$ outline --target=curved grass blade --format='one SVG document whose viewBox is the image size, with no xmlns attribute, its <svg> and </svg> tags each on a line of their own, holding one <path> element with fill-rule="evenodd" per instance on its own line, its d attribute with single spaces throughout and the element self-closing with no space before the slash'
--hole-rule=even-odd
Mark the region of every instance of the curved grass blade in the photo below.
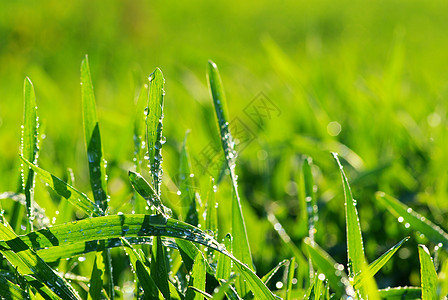
<svg viewBox="0 0 448 300">
<path fill-rule="evenodd" d="M 129 171 L 129 178 L 131 183 L 134 188 L 147 202 L 150 206 L 156 208 L 157 212 L 164 216 L 165 218 L 169 218 L 171 215 L 171 210 L 163 205 L 158 195 L 151 185 L 139 174 L 131 171 Z"/>
<path fill-rule="evenodd" d="M 345 200 L 346 223 L 347 237 L 348 267 L 350 277 L 354 277 L 355 274 L 361 272 L 363 265 L 366 264 L 363 243 L 357 209 L 356 208 L 356 202 L 353 197 L 348 181 L 338 157 L 337 153 L 332 153 L 334 158 L 338 164 L 342 179 L 343 186 L 344 190 Z"/>
<path fill-rule="evenodd" d="M 409 224 L 412 229 L 418 231 L 423 234 L 431 241 L 435 243 L 435 244 L 442 243 L 444 248 L 448 250 L 448 234 L 438 226 L 433 223 L 414 211 L 409 207 L 402 203 L 396 199 L 382 192 L 376 192 L 376 199 L 386 207 L 393 215 L 399 219 L 399 221 L 405 224 Z"/>
<path fill-rule="evenodd" d="M 36 254 L 34 250 L 30 249 L 28 245 L 24 243 L 22 239 L 16 235 L 4 218 L 1 215 L 0 234 L 1 244 L 0 251 L 17 270 L 22 275 L 31 275 L 44 284 L 55 294 L 64 299 L 80 299 L 74 289 Z M 51 295 L 46 295 L 52 298 Z"/>
<path fill-rule="evenodd" d="M 410 287 L 406 286 L 404 287 L 400 287 L 381 289 L 378 291 L 381 298 L 381 299 L 392 300 L 412 300 L 421 299 L 422 295 L 422 291 L 420 287 Z"/>
<path fill-rule="evenodd" d="M 195 258 L 191 274 L 190 283 L 189 282 L 190 287 L 188 288 L 186 293 L 185 300 L 203 300 L 204 296 L 195 292 L 195 290 L 203 291 L 205 290 L 206 276 L 206 264 L 205 259 L 200 251 Z M 195 289 L 190 288 L 194 287 Z"/>
<path fill-rule="evenodd" d="M 253 270 L 254 268 L 248 240 L 246 227 L 243 216 L 240 197 L 238 192 L 237 177 L 235 172 L 236 160 L 236 152 L 234 149 L 234 142 L 230 132 L 228 120 L 226 112 L 226 100 L 221 80 L 217 66 L 214 62 L 209 61 L 208 66 L 208 80 L 218 122 L 218 128 L 220 133 L 222 146 L 224 153 L 227 166 L 229 170 L 234 193 L 232 200 L 232 234 L 235 241 L 233 245 L 233 251 L 234 255 Z M 238 278 L 236 284 L 238 292 L 242 295 L 246 294 L 245 284 Z"/>
<path fill-rule="evenodd" d="M 149 167 L 152 175 L 154 188 L 157 194 L 160 195 L 160 188 L 162 180 L 162 170 L 161 166 L 162 160 L 162 152 L 161 152 L 164 141 L 162 134 L 163 124 L 163 101 L 165 93 L 164 88 L 165 79 L 160 69 L 156 68 L 154 72 L 149 77 L 148 106 L 146 112 L 146 118 L 147 142 L 148 152 L 146 157 L 149 161 Z"/>
<path fill-rule="evenodd" d="M 105 161 L 103 157 L 103 153 L 99 126 L 96 109 L 95 99 L 87 54 L 81 64 L 81 89 L 83 121 L 84 126 L 85 138 L 89 167 L 90 181 L 95 203 L 105 211 L 106 211 L 108 203 L 106 174 Z"/>
<path fill-rule="evenodd" d="M 24 83 L 24 114 L 21 149 L 21 155 L 34 164 L 37 164 L 38 150 L 39 152 L 38 141 L 38 128 L 39 126 L 38 121 L 36 99 L 33 85 L 30 79 L 26 76 Z M 29 167 L 22 167 L 22 186 L 26 199 L 26 209 L 29 221 L 27 224 L 27 232 L 33 230 L 33 222 L 34 218 L 31 207 L 34 200 L 34 185 L 35 181 L 34 176 L 34 171 Z"/>
<path fill-rule="evenodd" d="M 71 247 L 59 246 L 54 246 L 54 247 L 37 250 L 38 255 L 48 263 L 55 262 L 59 260 L 73 257 L 83 255 L 88 253 L 97 251 L 100 241 L 96 240 L 92 240 L 94 241 L 81 242 L 69 245 Z M 130 238 L 124 238 L 129 244 L 136 245 L 152 245 L 153 239 L 152 237 L 132 237 Z M 109 249 L 123 246 L 121 239 L 117 238 L 114 238 L 105 240 L 105 248 Z M 162 240 L 162 241 L 166 247 L 177 248 L 170 240 Z"/>
<path fill-rule="evenodd" d="M 427 248 L 423 245 L 419 245 L 418 249 L 420 262 L 421 276 L 422 300 L 429 300 L 438 299 L 437 292 L 437 283 L 438 279 L 433 262 L 430 254 Z"/>
<path fill-rule="evenodd" d="M 246 280 L 257 299 L 278 299 L 257 276 L 253 271 L 227 251 L 224 246 L 218 242 L 211 236 L 198 228 L 186 223 L 171 218 L 167 219 L 160 215 L 149 215 L 127 214 L 125 215 L 112 215 L 92 218 L 88 218 L 70 223 L 62 224 L 32 232 L 19 238 L 27 245 L 35 249 L 49 248 L 44 251 L 51 251 L 52 247 L 63 246 L 68 247 L 74 244 L 91 241 L 125 237 L 136 237 L 159 236 L 178 238 L 186 240 L 206 246 L 226 255 L 233 261 L 236 268 Z M 0 241 L 0 247 L 7 247 L 7 241 Z M 121 246 L 120 242 L 117 246 Z"/>
<path fill-rule="evenodd" d="M 405 237 L 405 238 L 395 245 L 390 249 L 369 265 L 369 268 L 370 276 L 374 276 L 389 260 L 395 253 L 405 242 L 409 240 L 409 237 Z M 364 279 L 364 275 L 361 271 L 361 273 L 356 274 L 354 278 L 354 287 L 357 288 L 361 284 Z"/>
<path fill-rule="evenodd" d="M 73 205 L 88 215 L 93 217 L 100 216 L 104 215 L 102 209 L 93 202 L 83 193 L 77 190 L 73 187 L 50 173 L 34 165 L 25 159 L 26 158 L 21 157 L 22 161 L 29 165 L 40 178 L 50 187 L 57 193 L 69 201 Z"/>
<path fill-rule="evenodd" d="M 331 256 L 318 246 L 316 243 L 312 244 L 308 237 L 304 239 L 304 244 L 315 266 L 325 275 L 336 294 L 337 298 L 339 298 L 343 295 L 350 296 L 354 296 L 354 290 L 350 285 L 348 277 L 344 271 L 344 267 L 340 264 L 336 263 Z"/>
</svg>

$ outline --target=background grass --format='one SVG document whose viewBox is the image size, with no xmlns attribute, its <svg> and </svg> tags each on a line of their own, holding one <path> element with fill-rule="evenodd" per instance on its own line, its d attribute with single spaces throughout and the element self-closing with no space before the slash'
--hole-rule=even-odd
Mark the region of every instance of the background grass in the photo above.
<svg viewBox="0 0 448 300">
<path fill-rule="evenodd" d="M 301 154 L 313 157 L 320 219 L 315 238 L 340 264 L 346 261 L 344 217 L 341 208 L 344 202 L 338 169 L 329 152 L 340 152 L 358 207 L 367 259 L 371 261 L 410 233 L 376 203 L 374 192 L 382 189 L 443 227 L 447 224 L 447 116 L 448 72 L 446 22 L 447 3 L 443 1 L 336 1 L 302 1 L 262 2 L 224 1 L 153 2 L 112 0 L 107 3 L 86 1 L 69 2 L 3 1 L 0 8 L 0 191 L 17 190 L 20 170 L 19 151 L 23 104 L 22 85 L 25 75 L 34 82 L 42 131 L 47 135 L 41 143 L 40 166 L 63 178 L 68 167 L 73 169 L 78 190 L 89 191 L 88 167 L 83 141 L 79 64 L 85 53 L 89 54 L 105 157 L 108 163 L 110 206 L 129 212 L 132 208 L 125 206 L 131 191 L 127 176 L 133 157 L 133 128 L 136 92 L 152 70 L 160 66 L 166 79 L 164 135 L 168 138 L 164 148 L 165 181 L 161 193 L 173 207 L 179 202 L 175 187 L 179 153 L 186 128 L 190 128 L 189 143 L 191 158 L 198 158 L 209 143 L 220 146 L 205 76 L 207 59 L 213 59 L 219 66 L 228 101 L 229 120 L 236 117 L 249 128 L 254 140 L 239 154 L 237 171 L 243 208 L 253 257 L 259 274 L 263 275 L 282 259 L 292 256 L 267 221 L 267 211 L 274 213 L 297 245 L 307 233 L 306 223 L 301 222 L 300 191 L 297 184 Z M 420 283 L 417 243 L 427 243 L 419 235 L 413 235 L 376 277 L 379 287 Z M 280 114 L 264 120 L 262 128 L 252 121 L 243 111 L 260 92 L 278 106 Z M 35 197 L 40 206 L 45 207 L 49 218 L 56 217 L 55 212 L 59 199 L 38 183 Z M 231 187 L 228 182 L 218 192 L 219 206 L 225 207 Z M 225 210 L 220 210 L 221 239 L 230 225 Z M 209 182 L 205 171 L 193 163 L 193 172 L 204 182 Z"/>
</svg>

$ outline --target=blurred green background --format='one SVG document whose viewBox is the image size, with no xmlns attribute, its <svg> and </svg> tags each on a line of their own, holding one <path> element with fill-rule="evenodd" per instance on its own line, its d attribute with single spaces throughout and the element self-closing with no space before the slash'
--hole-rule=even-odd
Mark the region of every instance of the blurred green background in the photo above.
<svg viewBox="0 0 448 300">
<path fill-rule="evenodd" d="M 19 152 L 23 103 L 23 79 L 28 75 L 35 85 L 42 131 L 46 136 L 41 143 L 40 166 L 63 178 L 67 168 L 73 168 L 77 188 L 88 192 L 88 174 L 82 128 L 79 65 L 85 54 L 89 55 L 108 170 L 113 208 L 125 210 L 131 191 L 127 178 L 127 170 L 132 168 L 135 101 L 141 86 L 155 67 L 161 67 L 166 80 L 164 135 L 168 138 L 164 150 L 165 198 L 174 205 L 178 202 L 175 186 L 179 151 L 186 129 L 191 129 L 189 145 L 192 158 L 199 158 L 209 144 L 219 145 L 212 104 L 208 91 L 205 74 L 207 60 L 212 58 L 219 66 L 227 96 L 230 119 L 237 118 L 253 139 L 240 153 L 237 171 L 244 200 L 243 204 L 252 250 L 259 275 L 263 275 L 279 261 L 292 255 L 280 240 L 267 219 L 267 211 L 275 214 L 297 245 L 306 234 L 300 195 L 299 173 L 302 155 L 313 156 L 320 215 L 316 240 L 340 263 L 346 262 L 342 187 L 337 167 L 329 151 L 340 152 L 358 205 L 368 261 L 372 261 L 405 236 L 411 234 L 412 238 L 376 277 L 379 287 L 419 283 L 417 244 L 427 242 L 402 226 L 374 200 L 374 191 L 384 190 L 447 229 L 448 155 L 447 131 L 448 61 L 448 36 L 446 30 L 448 3 L 440 0 L 430 1 L 328 1 L 174 1 L 2 1 L 0 6 L 0 192 L 16 190 L 20 173 Z M 253 122 L 246 113 L 260 94 L 279 109 L 270 117 L 264 117 L 262 126 Z M 44 201 L 47 191 L 38 184 L 36 200 L 52 218 L 58 198 L 53 195 L 52 202 Z M 222 208 L 230 202 L 228 183 L 224 182 L 217 195 Z M 209 170 L 193 165 L 199 184 L 207 180 Z M 221 212 L 221 237 L 227 232 L 229 224 L 224 208 Z"/>
</svg>

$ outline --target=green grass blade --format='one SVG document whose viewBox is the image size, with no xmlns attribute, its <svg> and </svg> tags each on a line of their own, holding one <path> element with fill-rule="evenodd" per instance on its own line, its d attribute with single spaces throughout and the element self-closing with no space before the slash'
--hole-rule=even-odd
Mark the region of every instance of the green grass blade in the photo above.
<svg viewBox="0 0 448 300">
<path fill-rule="evenodd" d="M 145 199 L 150 207 L 154 207 L 157 211 L 157 212 L 161 214 L 166 218 L 171 217 L 171 210 L 163 205 L 161 201 L 159 196 L 153 188 L 140 174 L 130 171 L 129 172 L 129 178 L 132 185 L 137 192 L 139 194 Z"/>
<path fill-rule="evenodd" d="M 93 266 L 90 280 L 90 284 L 88 296 L 88 299 L 100 299 L 103 283 L 103 279 L 104 271 L 105 267 L 103 259 L 102 252 L 97 252 L 95 258 Z"/>
<path fill-rule="evenodd" d="M 22 157 L 21 156 L 22 161 L 30 166 L 39 177 L 50 187 L 57 193 L 69 201 L 73 205 L 85 213 L 90 216 L 100 216 L 104 215 L 103 210 L 93 202 L 83 193 L 77 190 L 73 187 L 50 173 L 34 165 Z"/>
<path fill-rule="evenodd" d="M 422 296 L 422 300 L 429 300 L 438 299 L 437 292 L 437 285 L 438 279 L 433 262 L 432 258 L 427 248 L 423 245 L 419 245 L 418 251 L 419 249 L 420 268 L 421 278 Z"/>
<path fill-rule="evenodd" d="M 214 183 L 214 179 L 210 177 L 210 186 L 209 191 L 207 196 L 206 209 L 206 216 L 205 228 L 213 232 L 215 238 L 219 237 L 218 236 L 218 203 L 216 200 L 216 187 Z"/>
<path fill-rule="evenodd" d="M 187 141 L 189 131 L 187 131 L 183 142 L 180 156 L 179 169 L 179 190 L 181 193 L 181 218 L 186 222 L 196 226 L 198 225 L 199 221 L 197 206 L 195 196 L 194 185 L 191 168 L 191 162 L 190 157 L 188 152 Z"/>
<path fill-rule="evenodd" d="M 425 235 L 428 239 L 436 244 L 442 243 L 444 248 L 448 250 L 448 234 L 438 226 L 433 223 L 424 217 L 414 211 L 409 207 L 402 203 L 396 199 L 382 192 L 376 192 L 376 199 L 386 207 L 394 216 L 398 218 L 398 221 L 404 223 L 408 227 Z"/>
<path fill-rule="evenodd" d="M 24 114 L 21 147 L 21 155 L 34 164 L 37 164 L 37 160 L 39 148 L 38 147 L 38 121 L 36 99 L 33 85 L 30 79 L 27 77 L 24 82 Z M 34 200 L 34 185 L 35 181 L 34 176 L 34 172 L 30 167 L 26 166 L 22 168 L 22 186 L 26 199 L 26 209 L 29 221 L 27 224 L 27 233 L 33 229 L 33 222 L 34 218 L 31 207 Z"/>
<path fill-rule="evenodd" d="M 134 159 L 136 171 L 140 173 L 141 172 L 143 159 L 146 151 L 145 132 L 145 119 L 141 117 L 143 117 L 143 113 L 145 108 L 147 104 L 147 99 L 148 87 L 145 83 L 141 88 L 137 99 L 135 116 L 134 117 L 134 130 L 133 134 L 134 148 Z"/>
<path fill-rule="evenodd" d="M 308 218 L 308 235 L 311 242 L 314 242 L 314 236 L 316 232 L 315 223 L 318 219 L 318 209 L 317 202 L 316 198 L 314 194 L 314 182 L 311 167 L 312 163 L 312 159 L 308 157 L 304 159 L 302 168 L 304 184 L 305 197 L 306 211 Z M 310 279 L 312 279 L 314 275 L 314 272 L 311 260 L 309 260 L 309 267 Z"/>
<path fill-rule="evenodd" d="M 392 300 L 412 300 L 421 299 L 422 295 L 422 291 L 420 287 L 410 287 L 406 286 L 404 287 L 400 287 L 381 289 L 378 291 L 381 298 L 381 299 Z"/>
<path fill-rule="evenodd" d="M 353 197 L 349 184 L 348 180 L 344 172 L 341 164 L 336 153 L 333 153 L 334 158 L 338 164 L 340 171 L 344 190 L 345 200 L 346 225 L 347 239 L 348 267 L 350 277 L 354 277 L 355 274 L 359 273 L 362 269 L 364 264 L 366 264 L 363 243 L 357 209 L 356 208 L 356 202 Z"/>
<path fill-rule="evenodd" d="M 30 249 L 28 245 L 12 231 L 5 219 L 1 215 L 0 234 L 0 239 L 2 244 L 3 244 L 0 251 L 18 271 L 22 275 L 31 275 L 50 288 L 53 293 L 64 299 L 80 299 L 74 289 L 37 255 L 34 250 Z"/>
<path fill-rule="evenodd" d="M 305 238 L 304 243 L 305 247 L 307 250 L 311 259 L 316 267 L 323 273 L 328 280 L 332 288 L 336 294 L 339 299 L 342 295 L 353 296 L 354 294 L 353 288 L 350 286 L 348 277 L 344 271 L 343 266 L 339 264 L 327 253 L 316 244 L 317 243 L 312 244 L 309 238 Z"/>
<path fill-rule="evenodd" d="M 163 113 L 164 85 L 165 81 L 162 73 L 160 69 L 156 68 L 154 72 L 149 77 L 149 82 L 148 105 L 146 112 L 147 145 L 148 149 L 147 158 L 149 161 L 149 167 L 152 175 L 154 188 L 157 194 L 160 195 L 160 188 L 162 180 L 162 170 L 161 166 L 162 160 L 162 152 L 161 152 L 164 141 L 162 134 L 163 124 Z"/>
<path fill-rule="evenodd" d="M 18 300 L 29 299 L 28 294 L 25 290 L 24 290 L 18 285 L 10 281 L 2 276 L 0 276 L 0 295 L 5 298 L 3 299 L 12 300 Z"/>
<path fill-rule="evenodd" d="M 107 187 L 106 176 L 105 161 L 103 154 L 100 132 L 99 125 L 97 117 L 95 99 L 89 65 L 87 55 L 81 64 L 81 88 L 83 120 L 86 146 L 89 166 L 90 182 L 96 204 L 105 211 L 108 205 Z"/>
<path fill-rule="evenodd" d="M 230 276 L 231 270 L 231 262 L 229 258 L 225 255 L 221 253 L 219 255 L 218 253 L 217 265 L 216 274 L 216 278 L 219 279 L 227 280 Z M 231 234 L 227 233 L 224 239 L 224 244 L 226 249 L 230 252 L 232 252 L 232 238 Z"/>
<path fill-rule="evenodd" d="M 265 284 L 267 284 L 277 272 L 281 267 L 287 265 L 289 261 L 288 259 L 284 259 L 284 260 L 277 264 L 274 268 L 264 275 L 261 279 Z"/>
<path fill-rule="evenodd" d="M 223 300 L 228 291 L 231 289 L 231 285 L 234 281 L 236 277 L 236 276 L 234 273 L 228 280 L 223 283 L 213 295 L 213 300 Z M 234 298 L 238 299 L 242 299 L 237 296 Z M 229 299 L 232 299 L 230 296 Z"/>
<path fill-rule="evenodd" d="M 168 276 L 168 269 L 165 258 L 165 252 L 160 238 L 156 238 L 153 243 L 152 247 L 151 258 L 151 263 L 150 267 L 151 273 L 155 283 L 165 298 L 166 299 L 170 299 L 170 292 Z"/>
<path fill-rule="evenodd" d="M 374 276 L 389 260 L 395 253 L 405 242 L 409 240 L 409 237 L 405 237 L 405 238 L 391 248 L 381 256 L 369 265 L 369 268 L 370 276 Z M 361 271 L 361 273 L 356 274 L 354 278 L 354 285 L 356 289 L 361 283 L 364 279 L 364 275 Z"/>
<path fill-rule="evenodd" d="M 123 243 L 124 248 L 130 260 L 131 264 L 144 291 L 145 297 L 153 299 L 158 299 L 159 293 L 157 286 L 152 278 L 150 274 L 150 269 L 143 263 L 143 259 L 140 255 L 132 246 L 126 239 L 121 239 Z"/>
<path fill-rule="evenodd" d="M 205 259 L 200 251 L 195 258 L 191 274 L 190 283 L 189 282 L 190 287 L 188 288 L 185 298 L 185 300 L 203 300 L 204 296 L 195 292 L 191 287 L 193 287 L 201 291 L 205 291 L 206 275 L 206 266 Z"/>
<path fill-rule="evenodd" d="M 253 270 L 254 268 L 248 240 L 246 227 L 243 216 L 240 197 L 238 192 L 237 179 L 235 168 L 236 152 L 234 149 L 234 142 L 229 129 L 228 119 L 226 113 L 226 100 L 221 80 L 217 66 L 214 62 L 209 61 L 208 66 L 208 80 L 218 122 L 218 128 L 220 133 L 222 146 L 224 153 L 227 166 L 229 170 L 234 193 L 232 200 L 232 234 L 234 239 L 233 250 L 234 255 Z M 239 293 L 244 296 L 246 293 L 245 284 L 238 278 L 236 284 Z"/>
<path fill-rule="evenodd" d="M 286 291 L 286 293 L 285 300 L 287 300 L 291 299 L 292 289 L 292 282 L 294 277 L 295 265 L 295 259 L 296 258 L 292 257 L 289 263 L 289 265 L 287 271 Z"/>
<path fill-rule="evenodd" d="M 52 248 L 65 247 L 84 242 L 125 237 L 136 237 L 161 236 L 177 238 L 186 240 L 206 246 L 226 255 L 233 261 L 237 270 L 246 280 L 249 286 L 254 293 L 255 297 L 259 299 L 277 299 L 261 280 L 253 271 L 227 251 L 224 246 L 218 242 L 211 236 L 198 228 L 186 223 L 171 218 L 167 219 L 160 215 L 123 214 L 89 218 L 69 223 L 62 224 L 32 232 L 28 235 L 20 236 L 21 240 L 28 246 L 34 249 L 40 249 L 49 248 L 44 251 L 51 251 Z M 7 241 L 0 241 L 0 247 L 7 247 Z"/>
</svg>

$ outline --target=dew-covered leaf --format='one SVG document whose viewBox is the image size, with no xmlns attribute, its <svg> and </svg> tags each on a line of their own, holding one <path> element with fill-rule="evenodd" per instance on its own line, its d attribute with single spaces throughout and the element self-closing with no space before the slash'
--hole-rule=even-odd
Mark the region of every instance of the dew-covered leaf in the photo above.
<svg viewBox="0 0 448 300">
<path fill-rule="evenodd" d="M 405 238 L 395 245 L 381 256 L 369 265 L 369 268 L 370 276 L 374 276 L 389 260 L 402 245 L 404 243 L 409 240 L 409 237 L 405 237 Z M 354 278 L 354 283 L 355 289 L 364 279 L 364 275 L 361 271 L 361 273 L 356 274 Z"/>
<path fill-rule="evenodd" d="M 157 212 L 161 214 L 167 218 L 171 215 L 171 210 L 163 205 L 158 195 L 151 185 L 139 174 L 131 171 L 129 171 L 129 178 L 132 185 L 137 192 L 147 201 L 148 205 L 155 208 Z"/>
<path fill-rule="evenodd" d="M 287 300 L 291 299 L 292 289 L 292 283 L 294 278 L 295 268 L 295 259 L 296 258 L 292 257 L 289 262 L 289 265 L 287 269 L 287 273 L 286 278 L 287 278 L 286 283 L 286 293 L 285 300 Z"/>
<path fill-rule="evenodd" d="M 90 182 L 95 202 L 102 209 L 106 211 L 108 203 L 106 173 L 106 164 L 103 153 L 98 119 L 97 116 L 95 99 L 93 87 L 88 60 L 86 55 L 81 64 L 81 88 L 82 110 L 85 138 L 89 168 Z"/>
<path fill-rule="evenodd" d="M 315 243 L 312 244 L 309 238 L 305 238 L 304 243 L 305 247 L 307 250 L 311 259 L 319 272 L 323 273 L 328 280 L 332 288 L 338 297 L 345 295 L 349 296 L 354 294 L 353 288 L 350 286 L 348 277 L 344 271 L 343 265 L 339 264 L 327 253 L 322 249 Z"/>
<path fill-rule="evenodd" d="M 163 103 L 165 91 L 164 90 L 164 85 L 165 81 L 162 73 L 160 69 L 156 68 L 154 72 L 149 77 L 148 105 L 146 111 L 146 131 L 148 152 L 146 157 L 149 161 L 149 166 L 153 180 L 154 189 L 159 196 L 160 194 L 160 187 L 162 180 L 162 169 L 161 165 L 162 161 L 162 146 L 164 142 L 162 133 L 163 125 Z"/>
<path fill-rule="evenodd" d="M 402 203 L 396 199 L 382 192 L 376 192 L 376 199 L 381 203 L 396 217 L 397 217 L 399 222 L 410 228 L 423 234 L 431 241 L 436 244 L 442 243 L 444 248 L 448 250 L 448 234 L 438 226 L 433 223 L 424 217 L 417 213 L 411 208 Z"/>
<path fill-rule="evenodd" d="M 427 248 L 423 245 L 419 245 L 418 252 L 419 252 L 420 266 L 421 281 L 422 295 L 422 300 L 429 300 L 438 299 L 437 292 L 437 285 L 438 279 L 437 275 L 432 258 Z"/>
<path fill-rule="evenodd" d="M 30 166 L 39 177 L 50 187 L 57 193 L 69 201 L 73 205 L 85 213 L 90 216 L 99 216 L 104 215 L 103 210 L 93 202 L 83 193 L 77 190 L 73 187 L 50 173 L 34 165 L 22 157 L 21 157 L 23 162 Z"/>
<path fill-rule="evenodd" d="M 206 263 L 204 257 L 200 251 L 195 258 L 191 274 L 190 280 L 189 287 L 186 294 L 185 300 L 202 300 L 204 296 L 197 293 L 192 289 L 190 287 L 194 287 L 198 290 L 203 291 L 205 290 L 206 276 Z"/>
<path fill-rule="evenodd" d="M 237 153 L 234 148 L 235 144 L 229 128 L 229 123 L 226 110 L 226 100 L 222 83 L 217 65 L 213 62 L 209 60 L 208 67 L 208 80 L 216 114 L 221 141 L 227 167 L 229 171 L 234 193 L 232 197 L 232 234 L 234 239 L 233 254 L 244 263 L 248 265 L 253 270 L 254 268 L 248 240 L 246 226 L 244 220 L 239 193 L 238 194 L 237 177 L 235 171 Z M 247 293 L 246 285 L 243 280 L 238 278 L 236 282 L 237 291 L 243 296 Z"/>
<path fill-rule="evenodd" d="M 80 299 L 80 298 L 74 289 L 60 276 L 39 257 L 21 238 L 17 236 L 3 217 L 1 215 L 0 234 L 0 242 L 1 244 L 0 251 L 6 258 L 17 270 L 22 275 L 31 275 L 40 281 L 39 282 L 45 285 L 55 294 L 64 299 Z M 47 295 L 51 298 L 54 298 L 50 295 Z"/>
<path fill-rule="evenodd" d="M 349 183 L 347 178 L 343 170 L 342 164 L 340 162 L 336 153 L 333 153 L 334 158 L 338 164 L 342 179 L 343 186 L 345 198 L 346 229 L 347 233 L 347 249 L 349 269 L 349 276 L 352 277 L 356 274 L 360 272 L 365 264 L 366 264 L 362 238 L 360 225 L 359 221 L 358 214 L 356 207 L 356 201 L 353 197 Z"/>
<path fill-rule="evenodd" d="M 21 145 L 21 156 L 37 165 L 37 160 L 39 148 L 38 145 L 38 125 L 37 107 L 34 89 L 33 85 L 30 79 L 27 77 L 24 82 L 24 115 Z M 31 231 L 33 226 L 33 218 L 31 206 L 34 200 L 34 171 L 28 166 L 22 166 L 22 186 L 26 199 L 26 209 L 28 217 L 27 232 Z"/>
<path fill-rule="evenodd" d="M 390 300 L 414 300 L 421 299 L 422 295 L 422 291 L 420 287 L 405 286 L 403 287 L 397 287 L 391 288 L 381 289 L 378 291 L 381 298 L 381 299 Z"/>
</svg>

